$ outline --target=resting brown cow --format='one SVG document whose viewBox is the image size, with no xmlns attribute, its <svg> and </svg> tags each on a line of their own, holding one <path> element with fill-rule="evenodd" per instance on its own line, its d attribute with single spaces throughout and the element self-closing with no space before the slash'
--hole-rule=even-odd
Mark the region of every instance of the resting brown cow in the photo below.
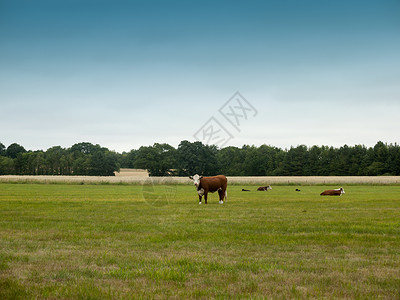
<svg viewBox="0 0 400 300">
<path fill-rule="evenodd" d="M 261 187 L 260 187 L 256 190 L 259 191 L 267 191 L 272 189 L 273 188 L 269 185 Z"/>
<path fill-rule="evenodd" d="M 198 174 L 188 177 L 193 180 L 194 184 L 196 187 L 199 197 L 199 204 L 201 204 L 202 197 L 204 194 L 205 204 L 207 204 L 207 198 L 208 192 L 214 192 L 218 191 L 219 197 L 219 203 L 222 204 L 224 199 L 227 200 L 227 179 L 224 175 L 220 175 L 211 177 L 207 177 L 199 176 Z"/>
<path fill-rule="evenodd" d="M 339 189 L 327 190 L 326 190 L 319 195 L 329 195 L 340 196 L 345 193 L 343 188 L 341 186 Z"/>
</svg>

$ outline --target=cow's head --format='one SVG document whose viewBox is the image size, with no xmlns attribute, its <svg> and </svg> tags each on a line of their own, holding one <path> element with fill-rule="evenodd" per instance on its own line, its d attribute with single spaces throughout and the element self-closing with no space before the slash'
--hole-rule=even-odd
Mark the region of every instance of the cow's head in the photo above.
<svg viewBox="0 0 400 300">
<path fill-rule="evenodd" d="M 189 178 L 193 180 L 194 185 L 197 187 L 200 185 L 200 179 L 204 177 L 202 176 L 198 176 L 200 175 L 196 174 L 192 176 L 189 176 Z"/>
<path fill-rule="evenodd" d="M 341 186 L 339 190 L 340 190 L 342 195 L 343 194 L 345 193 L 343 188 Z"/>
<path fill-rule="evenodd" d="M 266 185 L 266 190 L 272 190 L 272 188 L 269 184 L 267 187 Z"/>
</svg>

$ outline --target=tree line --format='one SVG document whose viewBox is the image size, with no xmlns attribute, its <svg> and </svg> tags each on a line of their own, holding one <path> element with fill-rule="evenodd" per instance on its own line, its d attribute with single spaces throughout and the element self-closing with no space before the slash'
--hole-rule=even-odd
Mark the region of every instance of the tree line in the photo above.
<svg viewBox="0 0 400 300">
<path fill-rule="evenodd" d="M 39 150 L 35 151 L 28 151 L 22 146 L 16 143 L 11 144 L 7 148 L 0 142 L 0 175 L 12 174 L 19 175 L 74 175 L 109 176 L 113 176 L 115 171 L 119 171 L 119 154 L 111 151 L 99 145 L 94 145 L 90 143 L 78 143 L 69 148 L 63 148 L 59 146 L 55 146 L 50 148 L 46 151 Z"/>
<path fill-rule="evenodd" d="M 308 147 L 304 145 L 283 149 L 269 145 L 236 147 L 230 146 L 221 149 L 214 145 L 207 145 L 198 141 L 194 142 L 183 141 L 175 148 L 168 144 L 155 143 L 151 146 L 144 146 L 127 152 L 119 153 L 100 146 L 89 143 L 78 143 L 69 148 L 63 148 L 58 145 L 47 150 L 28 151 L 21 145 L 14 143 L 6 147 L 0 142 L 0 175 L 12 174 L 21 175 L 76 175 L 111 176 L 121 168 L 130 168 L 147 169 L 151 176 L 186 176 L 196 174 L 208 175 L 223 174 L 230 176 L 355 176 L 400 175 L 400 146 L 396 144 L 389 144 L 378 141 L 374 147 L 367 147 L 363 145 L 349 146 L 345 145 L 339 148 L 326 146 L 316 146 Z"/>
</svg>

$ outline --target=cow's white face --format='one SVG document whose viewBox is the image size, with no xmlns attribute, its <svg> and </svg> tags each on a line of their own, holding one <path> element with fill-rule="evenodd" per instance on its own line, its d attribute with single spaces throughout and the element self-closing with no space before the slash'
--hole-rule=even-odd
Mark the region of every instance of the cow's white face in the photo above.
<svg viewBox="0 0 400 300">
<path fill-rule="evenodd" d="M 342 193 L 340 194 L 344 194 L 345 193 L 343 188 L 341 187 L 337 189 L 334 190 L 339 191 Z"/>
<path fill-rule="evenodd" d="M 193 180 L 194 185 L 197 187 L 200 185 L 200 179 L 204 176 L 198 176 L 200 175 L 196 174 L 195 175 L 188 177 Z"/>
</svg>

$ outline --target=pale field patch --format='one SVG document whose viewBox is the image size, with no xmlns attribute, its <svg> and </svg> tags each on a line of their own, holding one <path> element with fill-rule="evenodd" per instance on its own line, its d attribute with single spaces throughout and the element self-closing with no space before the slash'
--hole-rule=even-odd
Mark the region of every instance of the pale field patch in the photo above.
<svg viewBox="0 0 400 300">
<path fill-rule="evenodd" d="M 192 181 L 187 177 L 149 177 L 146 170 L 130 169 L 121 169 L 121 171 L 114 176 L 68 176 L 56 175 L 52 176 L 46 175 L 0 175 L 0 182 L 9 183 L 60 183 L 83 184 L 176 184 L 191 184 Z M 333 185 L 344 185 L 348 184 L 357 185 L 400 185 L 400 176 L 227 176 L 228 180 L 228 184 L 239 185 Z"/>
<path fill-rule="evenodd" d="M 114 172 L 115 176 L 118 177 L 149 177 L 149 174 L 147 170 L 141 169 L 137 169 L 121 168 L 119 172 Z"/>
</svg>

